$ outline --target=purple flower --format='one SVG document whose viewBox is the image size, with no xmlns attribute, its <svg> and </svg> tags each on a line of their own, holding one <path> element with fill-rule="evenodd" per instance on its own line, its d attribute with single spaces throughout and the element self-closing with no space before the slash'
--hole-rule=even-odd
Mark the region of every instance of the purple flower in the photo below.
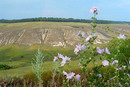
<svg viewBox="0 0 130 87">
<path fill-rule="evenodd" d="M 130 74 L 126 74 L 128 75 L 129 78 L 130 76 Z"/>
<path fill-rule="evenodd" d="M 76 47 L 74 51 L 75 54 L 77 55 L 79 51 L 86 49 L 86 46 L 84 45 L 79 44 L 77 45 L 76 46 Z"/>
<path fill-rule="evenodd" d="M 63 75 L 67 75 L 67 72 L 63 71 Z"/>
<path fill-rule="evenodd" d="M 110 50 L 109 52 L 108 48 L 105 48 L 105 52 L 108 54 L 110 54 Z"/>
<path fill-rule="evenodd" d="M 72 79 L 74 77 L 75 73 L 72 72 L 68 74 L 67 75 L 66 79 Z"/>
<path fill-rule="evenodd" d="M 82 34 L 80 30 L 78 33 L 78 36 L 83 36 L 81 37 L 85 38 L 85 33 L 83 31 Z"/>
<path fill-rule="evenodd" d="M 122 67 L 118 67 L 120 68 L 116 68 L 116 70 L 122 70 Z"/>
<path fill-rule="evenodd" d="M 62 60 L 61 65 L 62 66 L 64 66 L 66 64 L 66 60 Z"/>
<path fill-rule="evenodd" d="M 100 54 L 104 53 L 104 49 L 99 49 L 101 48 L 97 47 L 97 52 Z"/>
<path fill-rule="evenodd" d="M 55 62 L 58 58 L 59 57 L 54 57 L 53 62 Z"/>
<path fill-rule="evenodd" d="M 85 37 L 85 33 L 83 32 L 81 33 L 82 37 L 86 38 Z"/>
<path fill-rule="evenodd" d="M 58 53 L 58 57 L 60 58 L 64 58 L 64 56 L 62 54 Z"/>
<path fill-rule="evenodd" d="M 72 58 L 66 57 L 68 56 L 66 56 L 62 58 L 61 66 L 64 66 L 67 62 L 68 61 Z"/>
<path fill-rule="evenodd" d="M 102 65 L 105 66 L 109 65 L 109 61 L 105 60 L 103 62 L 102 60 Z"/>
<path fill-rule="evenodd" d="M 68 73 L 64 71 L 63 70 L 63 74 L 66 75 L 66 79 L 72 79 L 74 77 L 75 73 L 71 72 L 72 73 Z"/>
<path fill-rule="evenodd" d="M 94 7 L 90 9 L 90 13 L 96 13 L 98 9 L 95 7 Z"/>
<path fill-rule="evenodd" d="M 77 82 L 78 81 L 79 81 L 81 76 L 78 74 L 75 76 Z"/>
<path fill-rule="evenodd" d="M 123 34 L 119 34 L 118 39 L 126 39 L 126 36 Z"/>
<path fill-rule="evenodd" d="M 80 50 L 77 48 L 75 48 L 74 53 L 77 55 Z"/>
<path fill-rule="evenodd" d="M 120 87 L 122 87 L 122 84 L 120 82 L 118 83 Z"/>
<path fill-rule="evenodd" d="M 118 60 L 115 60 L 109 65 L 118 64 Z"/>
<path fill-rule="evenodd" d="M 94 37 L 98 35 L 96 33 L 92 33 L 93 38 Z"/>
<path fill-rule="evenodd" d="M 89 35 L 86 39 L 85 41 L 88 42 L 92 37 L 92 35 Z"/>
<path fill-rule="evenodd" d="M 102 75 L 100 74 L 96 75 L 101 78 L 102 78 Z"/>
<path fill-rule="evenodd" d="M 83 45 L 81 45 L 81 50 L 85 50 L 87 46 Z"/>
</svg>

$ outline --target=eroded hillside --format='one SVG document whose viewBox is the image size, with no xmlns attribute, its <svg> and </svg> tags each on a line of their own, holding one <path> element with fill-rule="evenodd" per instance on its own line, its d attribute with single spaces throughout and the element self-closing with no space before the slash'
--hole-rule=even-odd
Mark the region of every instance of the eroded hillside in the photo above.
<svg viewBox="0 0 130 87">
<path fill-rule="evenodd" d="M 62 46 L 64 47 L 69 46 L 73 46 L 81 41 L 80 40 L 80 39 L 78 35 L 77 35 L 79 31 L 84 32 L 86 32 L 86 38 L 91 30 L 90 24 L 84 23 L 76 23 L 58 22 L 26 22 L 24 23 L 6 23 L 0 24 L 0 45 L 14 44 L 27 45 L 39 44 L 43 44 L 51 46 Z M 95 43 L 99 43 L 99 44 L 108 42 L 110 40 L 115 37 L 117 37 L 119 33 L 122 33 L 128 36 L 129 36 L 130 32 L 130 25 L 126 24 L 99 24 L 96 30 L 98 34 L 98 38 Z"/>
</svg>

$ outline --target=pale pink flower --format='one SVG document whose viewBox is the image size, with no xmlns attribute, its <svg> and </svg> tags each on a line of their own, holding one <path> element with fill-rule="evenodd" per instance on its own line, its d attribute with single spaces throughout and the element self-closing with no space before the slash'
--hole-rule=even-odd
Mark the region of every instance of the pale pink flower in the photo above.
<svg viewBox="0 0 130 87">
<path fill-rule="evenodd" d="M 110 50 L 109 52 L 108 48 L 105 48 L 105 52 L 108 54 L 110 54 Z"/>
<path fill-rule="evenodd" d="M 75 73 L 71 72 L 72 73 L 68 73 L 64 71 L 63 70 L 63 74 L 66 75 L 66 79 L 72 79 L 74 77 Z"/>
<path fill-rule="evenodd" d="M 102 78 L 102 74 L 98 74 L 97 76 L 101 78 Z"/>
<path fill-rule="evenodd" d="M 89 35 L 86 39 L 85 41 L 88 42 L 92 37 L 92 35 Z"/>
<path fill-rule="evenodd" d="M 103 62 L 102 60 L 102 65 L 105 66 L 109 65 L 109 61 L 105 60 Z"/>
<path fill-rule="evenodd" d="M 126 39 L 126 36 L 123 34 L 119 34 L 118 39 Z"/>
<path fill-rule="evenodd" d="M 97 47 L 97 52 L 100 54 L 104 53 L 104 49 L 99 49 L 101 48 Z"/>
<path fill-rule="evenodd" d="M 97 7 L 92 7 L 89 12 L 92 13 L 96 13 L 98 11 Z"/>
<path fill-rule="evenodd" d="M 94 37 L 98 35 L 96 33 L 92 33 L 93 38 Z"/>
<path fill-rule="evenodd" d="M 63 74 L 66 75 L 67 75 L 67 72 L 63 71 Z"/>
<path fill-rule="evenodd" d="M 118 67 L 120 68 L 116 68 L 116 70 L 122 70 L 122 67 Z"/>
<path fill-rule="evenodd" d="M 62 58 L 61 66 L 63 66 L 72 58 L 70 58 L 66 56 Z"/>
<path fill-rule="evenodd" d="M 53 62 L 55 62 L 58 58 L 59 57 L 54 57 Z"/>
<path fill-rule="evenodd" d="M 115 60 L 109 65 L 118 64 L 118 60 Z"/>
<path fill-rule="evenodd" d="M 85 37 L 85 33 L 83 32 L 81 33 L 82 37 L 86 38 Z"/>
<path fill-rule="evenodd" d="M 77 82 L 78 81 L 79 81 L 81 76 L 78 74 L 75 76 Z"/>
<path fill-rule="evenodd" d="M 130 74 L 126 74 L 128 75 L 129 78 L 130 76 Z"/>
<path fill-rule="evenodd" d="M 84 45 L 79 44 L 75 46 L 77 47 L 74 49 L 74 53 L 77 55 L 79 51 L 86 49 L 86 46 Z"/>
</svg>

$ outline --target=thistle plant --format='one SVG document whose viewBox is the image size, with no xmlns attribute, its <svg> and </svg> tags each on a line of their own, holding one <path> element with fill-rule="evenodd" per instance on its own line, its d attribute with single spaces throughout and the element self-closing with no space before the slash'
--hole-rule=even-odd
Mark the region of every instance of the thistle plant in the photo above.
<svg viewBox="0 0 130 87">
<path fill-rule="evenodd" d="M 37 77 L 37 82 L 38 80 L 39 87 L 43 87 L 42 83 L 43 83 L 42 79 L 41 76 L 42 78 L 43 68 L 43 61 L 44 57 L 42 52 L 39 48 L 36 54 L 35 53 L 35 58 L 33 58 L 33 62 L 32 65 L 33 71 L 36 77 Z"/>
</svg>

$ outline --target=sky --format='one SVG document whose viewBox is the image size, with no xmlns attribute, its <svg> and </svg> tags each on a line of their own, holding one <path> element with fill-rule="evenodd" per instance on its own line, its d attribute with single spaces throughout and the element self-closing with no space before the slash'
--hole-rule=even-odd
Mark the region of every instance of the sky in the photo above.
<svg viewBox="0 0 130 87">
<path fill-rule="evenodd" d="M 97 7 L 99 10 L 99 14 L 97 17 L 98 19 L 103 20 L 123 21 L 130 21 L 130 0 L 1 0 L 0 3 L 0 19 L 21 19 L 26 18 L 43 17 L 50 17 L 67 18 L 84 19 L 90 19 L 93 15 L 88 11 L 93 7 Z"/>
</svg>

